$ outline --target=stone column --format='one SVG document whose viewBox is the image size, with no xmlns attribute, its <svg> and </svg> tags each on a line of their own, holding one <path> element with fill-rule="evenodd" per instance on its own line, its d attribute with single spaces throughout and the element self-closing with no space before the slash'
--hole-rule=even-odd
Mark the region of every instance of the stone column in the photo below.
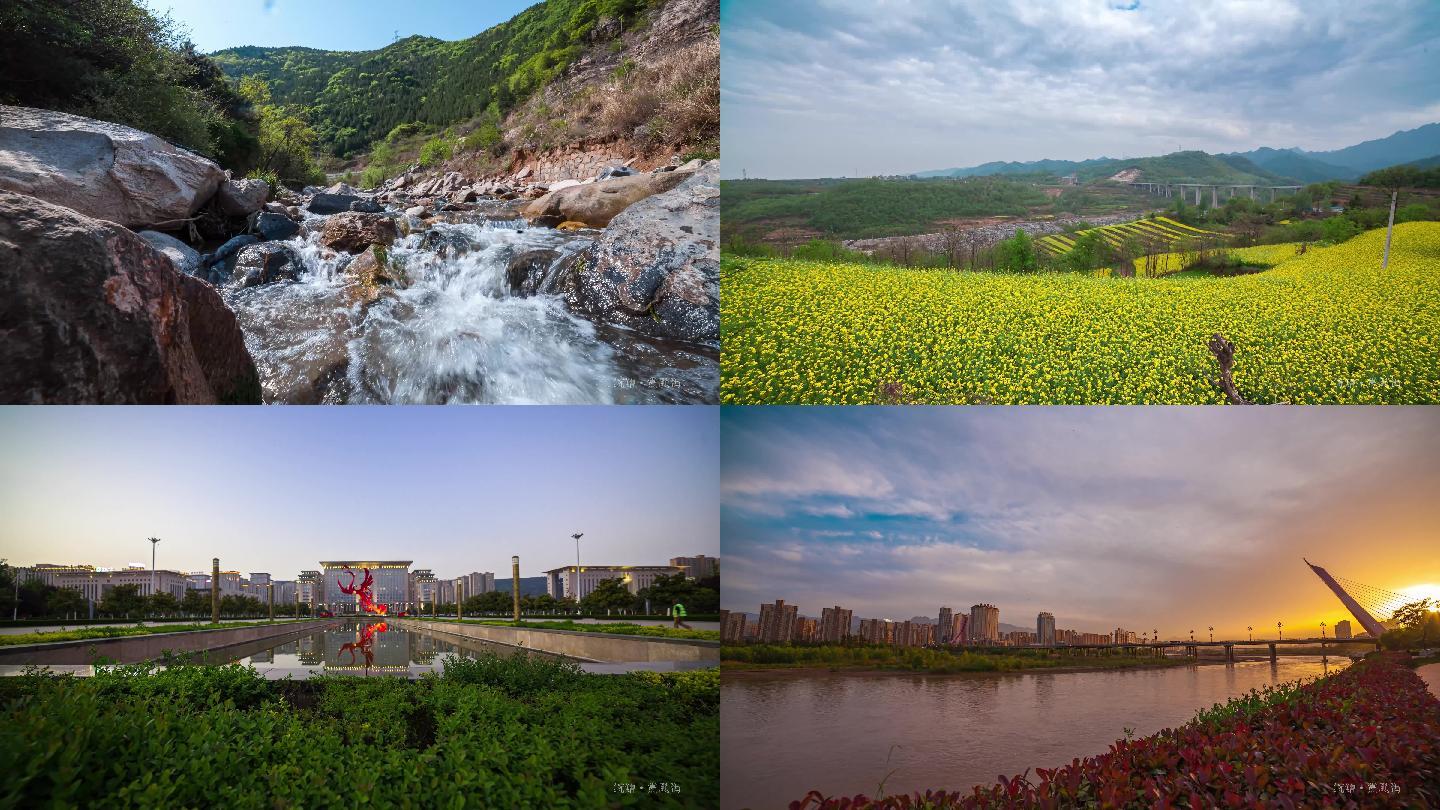
<svg viewBox="0 0 1440 810">
<path fill-rule="evenodd" d="M 220 603 L 219 558 L 212 558 L 212 593 L 211 597 L 212 607 L 212 623 L 219 623 L 220 617 Z"/>
<path fill-rule="evenodd" d="M 463 598 L 464 584 L 463 580 L 457 580 L 456 585 L 456 596 L 457 618 L 463 619 Z"/>
<path fill-rule="evenodd" d="M 519 556 L 512 556 L 512 587 L 513 613 L 514 621 L 518 623 L 520 620 L 520 594 L 519 583 Z"/>
<path fill-rule="evenodd" d="M 273 582 L 267 584 L 267 596 L 269 616 L 269 620 L 273 622 L 275 618 L 274 611 L 274 605 Z"/>
</svg>

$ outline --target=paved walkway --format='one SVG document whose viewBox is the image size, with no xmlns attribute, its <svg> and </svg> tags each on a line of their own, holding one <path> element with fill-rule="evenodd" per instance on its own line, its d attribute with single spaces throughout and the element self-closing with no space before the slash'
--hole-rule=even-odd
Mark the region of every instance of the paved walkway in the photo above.
<svg viewBox="0 0 1440 810">
<path fill-rule="evenodd" d="M 1426 683 L 1430 691 L 1438 698 L 1440 698 L 1440 664 L 1428 664 L 1417 668 L 1416 672 Z"/>
</svg>

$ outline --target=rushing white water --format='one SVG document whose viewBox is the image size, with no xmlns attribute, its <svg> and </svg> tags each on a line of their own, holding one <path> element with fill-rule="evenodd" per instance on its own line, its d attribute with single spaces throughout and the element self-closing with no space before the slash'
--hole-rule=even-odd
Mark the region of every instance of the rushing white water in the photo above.
<svg viewBox="0 0 1440 810">
<path fill-rule="evenodd" d="M 266 402 L 433 403 L 609 403 L 617 400 L 617 389 L 631 389 L 610 345 L 598 337 L 594 325 L 569 313 L 561 299 L 553 295 L 511 296 L 506 276 L 507 265 L 516 254 L 538 248 L 555 250 L 566 256 L 584 247 L 590 239 L 546 228 L 522 228 L 510 223 L 432 224 L 431 247 L 422 247 L 425 232 L 415 232 L 395 242 L 389 253 L 403 267 L 409 284 L 402 289 L 386 289 L 372 302 L 354 278 L 340 270 L 346 257 L 330 255 L 317 241 L 319 227 L 311 227 L 286 243 L 300 253 L 307 271 L 299 281 L 274 283 L 243 289 L 227 288 L 223 294 L 237 317 L 260 373 Z M 448 250 L 433 246 L 437 236 L 453 246 Z"/>
</svg>

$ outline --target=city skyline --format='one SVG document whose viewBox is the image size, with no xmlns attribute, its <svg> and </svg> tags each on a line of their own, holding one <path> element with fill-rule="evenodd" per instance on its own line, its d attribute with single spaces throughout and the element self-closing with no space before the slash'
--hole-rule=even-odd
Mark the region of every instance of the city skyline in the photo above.
<svg viewBox="0 0 1440 810">
<path fill-rule="evenodd" d="M 722 143 L 725 178 L 797 178 L 890 175 L 1006 161 L 1140 157 L 1196 149 L 1214 153 L 1272 148 L 1336 149 L 1440 120 L 1440 87 L 1422 77 L 1440 72 L 1440 13 L 1422 0 L 1376 5 L 1289 1 L 1176 4 L 1109 0 L 977 3 L 905 0 L 880 7 L 860 0 L 810 0 L 784 4 L 726 0 L 722 4 Z"/>
<path fill-rule="evenodd" d="M 520 555 L 522 578 L 576 562 L 573 533 L 583 529 L 581 564 L 665 565 L 673 556 L 719 555 L 718 469 L 691 461 L 718 455 L 718 424 L 709 408 L 631 409 L 599 406 L 501 409 L 390 408 L 228 410 L 218 417 L 202 409 L 0 409 L 0 441 L 9 451 L 0 461 L 0 556 L 12 564 L 90 564 L 111 569 L 150 563 L 150 537 L 157 536 L 156 569 L 208 571 L 215 555 L 225 570 L 263 571 L 285 580 L 331 559 L 410 559 L 444 577 L 489 570 L 508 580 L 511 555 Z"/>
<path fill-rule="evenodd" d="M 748 612 L 778 597 L 809 611 L 838 603 L 865 617 L 907 618 L 989 602 L 1000 606 L 1002 622 L 1028 628 L 1041 610 L 1053 613 L 1058 625 L 1101 634 L 1122 626 L 1175 638 L 1214 625 L 1219 634 L 1243 638 L 1247 627 L 1319 636 L 1319 623 L 1353 618 L 1301 560 L 1305 556 L 1345 578 L 1396 591 L 1432 594 L 1440 588 L 1440 562 L 1433 558 L 1440 508 L 1428 494 L 1440 490 L 1440 416 L 1419 408 L 1394 408 L 1381 424 L 1354 407 L 1318 410 L 1300 425 L 1283 409 L 1106 408 L 1088 411 L 1060 408 L 1025 409 L 1018 414 L 982 407 L 959 409 L 749 409 L 722 413 L 722 533 L 728 560 L 722 608 Z"/>
</svg>

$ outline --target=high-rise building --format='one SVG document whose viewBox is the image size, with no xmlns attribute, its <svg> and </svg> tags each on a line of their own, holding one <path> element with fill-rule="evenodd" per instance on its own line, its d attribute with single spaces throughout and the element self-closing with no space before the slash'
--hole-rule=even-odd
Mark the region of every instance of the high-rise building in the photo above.
<svg viewBox="0 0 1440 810">
<path fill-rule="evenodd" d="M 568 598 L 582 599 L 589 595 L 601 581 L 619 578 L 633 595 L 653 584 L 656 578 L 663 576 L 672 576 L 683 573 L 683 569 L 676 566 L 661 566 L 581 565 L 577 576 L 575 566 L 566 566 L 544 572 L 547 578 L 547 592 L 556 599 Z M 575 586 L 572 580 L 578 581 L 578 595 Z"/>
<path fill-rule="evenodd" d="M 945 645 L 951 643 L 952 619 L 952 610 L 948 607 L 942 606 L 939 611 L 938 620 L 938 624 L 936 630 L 936 641 L 940 644 Z"/>
<path fill-rule="evenodd" d="M 823 609 L 820 624 L 820 641 L 834 644 L 843 643 L 850 633 L 853 611 L 834 606 Z"/>
<path fill-rule="evenodd" d="M 312 610 L 318 610 L 324 599 L 324 587 L 322 574 L 315 570 L 300 571 L 296 582 L 299 601 L 310 606 Z"/>
<path fill-rule="evenodd" d="M 1137 643 L 1139 634 L 1136 632 L 1117 627 L 1112 635 L 1113 643 L 1118 644 L 1122 644 Z"/>
<path fill-rule="evenodd" d="M 762 604 L 759 622 L 759 640 L 763 643 L 788 643 L 793 640 L 794 625 L 797 613 L 797 606 L 785 604 L 783 600 L 777 600 L 772 604 Z"/>
<path fill-rule="evenodd" d="M 996 642 L 1000 640 L 999 630 L 998 607 L 987 603 L 983 603 L 972 606 L 969 619 L 968 638 L 972 643 Z"/>
<path fill-rule="evenodd" d="M 296 600 L 296 581 L 292 580 L 273 580 L 272 583 L 274 587 L 274 601 L 277 606 L 277 611 L 280 611 L 283 606 L 292 605 Z"/>
<path fill-rule="evenodd" d="M 464 585 L 464 592 L 467 599 L 472 596 L 495 591 L 495 574 L 491 572 L 473 572 L 460 578 Z"/>
<path fill-rule="evenodd" d="M 433 609 L 433 605 L 439 599 L 439 590 L 438 581 L 431 569 L 417 569 L 411 572 L 411 586 L 419 610 Z"/>
<path fill-rule="evenodd" d="M 1037 617 L 1037 637 L 1039 645 L 1050 646 L 1056 644 L 1056 633 L 1055 620 L 1053 614 L 1046 612 L 1040 612 Z"/>
<path fill-rule="evenodd" d="M 721 610 L 721 643 L 739 644 L 745 642 L 745 635 L 746 615 L 742 612 L 734 612 Z"/>
<path fill-rule="evenodd" d="M 964 644 L 968 640 L 969 616 L 963 612 L 952 617 L 951 632 L 951 645 L 958 645 Z"/>
<path fill-rule="evenodd" d="M 676 557 L 669 560 L 670 565 L 681 569 L 688 579 L 704 579 L 719 576 L 719 559 L 702 555 L 690 557 Z"/>
<path fill-rule="evenodd" d="M 793 641 L 808 643 L 813 643 L 819 640 L 819 621 L 813 618 L 799 617 L 796 620 L 793 633 Z"/>
<path fill-rule="evenodd" d="M 441 604 L 453 605 L 456 601 L 456 580 L 450 579 L 437 579 L 436 586 L 437 601 Z"/>
<path fill-rule="evenodd" d="M 867 619 L 861 618 L 859 627 L 858 638 L 865 643 L 869 644 L 882 643 L 883 633 L 882 620 L 876 619 Z"/>
<path fill-rule="evenodd" d="M 1348 639 L 1352 638 L 1352 630 L 1350 620 L 1339 620 L 1334 627 L 1335 639 Z"/>
</svg>

